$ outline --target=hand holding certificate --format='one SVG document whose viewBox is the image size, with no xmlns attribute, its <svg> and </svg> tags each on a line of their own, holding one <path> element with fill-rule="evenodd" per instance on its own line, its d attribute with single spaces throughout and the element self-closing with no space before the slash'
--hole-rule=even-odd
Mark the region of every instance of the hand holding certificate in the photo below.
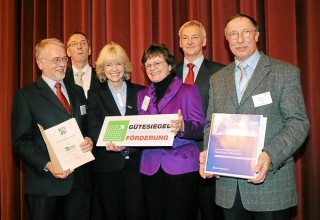
<svg viewBox="0 0 320 220">
<path fill-rule="evenodd" d="M 47 147 L 52 164 L 56 173 L 61 173 L 68 169 L 72 170 L 90 161 L 94 160 L 94 157 L 90 151 L 83 152 L 80 146 L 80 144 L 84 142 L 84 139 L 76 121 L 74 118 L 72 118 L 62 123 L 48 129 L 44 130 L 42 126 L 38 124 L 40 130 Z"/>
</svg>

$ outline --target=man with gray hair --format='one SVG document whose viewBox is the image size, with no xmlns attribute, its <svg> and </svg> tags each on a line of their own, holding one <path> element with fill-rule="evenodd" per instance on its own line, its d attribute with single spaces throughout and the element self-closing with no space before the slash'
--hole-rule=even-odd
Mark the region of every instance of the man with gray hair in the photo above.
<svg viewBox="0 0 320 220">
<path fill-rule="evenodd" d="M 208 105 L 209 95 L 209 78 L 225 65 L 211 61 L 205 58 L 203 54 L 203 49 L 206 45 L 207 42 L 206 31 L 203 25 L 199 22 L 195 20 L 191 20 L 182 25 L 179 31 L 180 46 L 184 53 L 184 61 L 177 65 L 177 76 L 182 79 L 184 83 L 195 84 L 198 88 L 200 92 L 204 114 L 206 114 Z M 199 191 L 198 196 L 199 200 L 198 207 L 199 205 L 202 220 L 222 219 L 221 218 L 222 213 L 220 207 L 216 206 L 214 201 L 215 193 L 215 179 L 205 180 L 199 178 Z M 197 144 L 200 151 L 203 149 L 203 140 L 197 140 Z"/>
<path fill-rule="evenodd" d="M 229 44 L 230 49 L 235 57 L 235 61 L 218 71 L 210 80 L 209 103 L 207 119 L 205 130 L 204 149 L 206 149 L 209 139 L 211 120 L 212 113 L 247 114 L 267 116 L 267 125 L 263 150 L 253 171 L 259 175 L 255 178 L 249 179 L 243 179 L 219 176 L 216 182 L 216 203 L 223 208 L 224 216 L 226 220 L 246 219 L 291 220 L 290 208 L 297 204 L 297 195 L 294 171 L 294 162 L 293 155 L 306 139 L 310 125 L 306 113 L 300 79 L 300 70 L 293 65 L 271 58 L 258 50 L 257 45 L 259 34 L 259 29 L 256 21 L 248 15 L 236 14 L 227 21 L 225 27 L 225 37 Z M 213 175 L 204 172 L 206 154 L 206 150 L 200 153 L 200 173 L 203 178 L 213 177 Z"/>
<path fill-rule="evenodd" d="M 90 162 L 74 170 L 67 169 L 61 173 L 56 173 L 50 159 L 48 151 L 37 124 L 40 124 L 45 129 L 52 127 L 70 119 L 75 118 L 84 137 L 87 133 L 86 99 L 83 90 L 79 86 L 69 83 L 64 80 L 65 76 L 66 66 L 68 59 L 66 55 L 63 43 L 55 38 L 43 39 L 35 48 L 36 63 L 42 72 L 42 76 L 32 84 L 22 89 L 17 91 L 14 98 L 11 122 L 12 130 L 12 141 L 14 150 L 20 159 L 25 163 L 24 188 L 29 207 L 30 219 L 35 220 L 53 219 L 74 220 L 74 219 L 89 220 L 90 210 L 91 180 L 91 171 Z M 91 151 L 93 146 L 91 139 L 86 137 L 83 143 L 79 144 L 83 152 Z"/>
</svg>

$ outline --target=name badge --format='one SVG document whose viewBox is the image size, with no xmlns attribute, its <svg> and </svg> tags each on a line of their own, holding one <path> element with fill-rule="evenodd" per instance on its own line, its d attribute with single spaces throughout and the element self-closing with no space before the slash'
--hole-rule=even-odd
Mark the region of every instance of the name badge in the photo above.
<svg viewBox="0 0 320 220">
<path fill-rule="evenodd" d="M 82 105 L 81 107 L 80 105 L 80 111 L 81 115 L 85 115 L 86 113 L 86 105 Z"/>
<path fill-rule="evenodd" d="M 259 94 L 254 96 L 252 96 L 253 102 L 255 107 L 258 107 L 266 105 L 273 103 L 272 100 L 272 98 L 270 92 L 266 92 L 266 93 Z"/>
<path fill-rule="evenodd" d="M 143 101 L 141 109 L 145 111 L 147 111 L 150 101 L 150 97 L 149 96 L 145 96 Z"/>
</svg>

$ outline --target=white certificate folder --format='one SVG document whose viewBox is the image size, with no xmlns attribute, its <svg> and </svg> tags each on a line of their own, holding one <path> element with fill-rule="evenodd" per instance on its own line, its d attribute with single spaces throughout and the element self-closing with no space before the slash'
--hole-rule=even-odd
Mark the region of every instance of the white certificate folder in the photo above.
<svg viewBox="0 0 320 220">
<path fill-rule="evenodd" d="M 49 153 L 50 159 L 53 165 L 55 173 L 62 173 L 63 171 L 68 169 L 73 170 L 78 167 L 95 159 L 91 152 L 82 152 L 82 151 L 79 145 L 84 141 L 84 139 L 77 123 L 75 119 L 73 118 L 62 123 L 52 127 L 44 130 L 42 126 L 38 124 L 40 131 L 45 142 Z"/>
<path fill-rule="evenodd" d="M 254 170 L 264 145 L 267 118 L 259 115 L 231 114 L 215 113 L 212 116 L 207 153 L 207 158 L 205 170 L 207 173 L 211 173 L 223 176 L 227 176 L 246 179 L 255 178 L 257 175 Z"/>
</svg>

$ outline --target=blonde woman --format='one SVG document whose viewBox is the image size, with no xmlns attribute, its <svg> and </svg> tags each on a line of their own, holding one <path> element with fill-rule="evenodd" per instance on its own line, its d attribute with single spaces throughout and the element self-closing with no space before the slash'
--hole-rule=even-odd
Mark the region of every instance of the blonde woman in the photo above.
<svg viewBox="0 0 320 220">
<path fill-rule="evenodd" d="M 140 150 L 130 148 L 108 145 L 105 147 L 95 147 L 94 152 L 96 158 L 94 163 L 95 181 L 95 194 L 101 208 L 102 218 L 110 220 L 135 219 L 139 220 L 143 219 L 143 198 L 141 174 L 139 172 L 139 167 L 141 154 Z M 134 84 L 129 81 L 131 73 L 131 63 L 124 49 L 118 44 L 112 42 L 103 47 L 96 62 L 96 69 L 99 80 L 103 82 L 101 88 L 93 90 L 89 90 L 88 97 L 88 104 L 89 134 L 96 144 L 105 116 L 110 116 L 133 115 L 137 114 L 137 93 L 145 87 L 140 85 Z"/>
</svg>

